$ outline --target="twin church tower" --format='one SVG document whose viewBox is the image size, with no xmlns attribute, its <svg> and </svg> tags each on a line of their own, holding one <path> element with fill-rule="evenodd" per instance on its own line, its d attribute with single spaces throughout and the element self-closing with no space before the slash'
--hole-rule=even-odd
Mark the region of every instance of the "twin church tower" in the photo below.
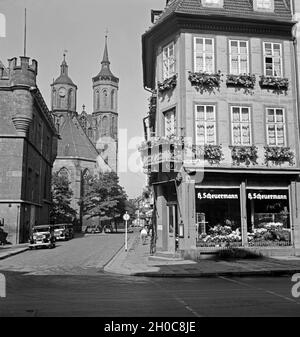
<svg viewBox="0 0 300 337">
<path fill-rule="evenodd" d="M 94 156 L 92 145 L 102 158 L 105 164 L 113 171 L 117 172 L 118 165 L 117 161 L 118 155 L 118 99 L 119 79 L 113 75 L 110 69 L 110 63 L 108 55 L 107 37 L 106 35 L 104 53 L 100 72 L 92 79 L 93 85 L 93 110 L 92 114 L 86 113 L 84 104 L 81 114 L 77 114 L 77 87 L 69 76 L 68 67 L 65 56 L 61 65 L 61 69 L 60 76 L 51 84 L 51 109 L 54 116 L 56 125 L 62 138 L 59 154 L 60 158 L 70 156 L 82 159 L 90 159 L 84 157 L 89 157 Z M 77 133 L 73 131 L 77 128 Z M 82 134 L 82 129 L 85 134 Z"/>
</svg>

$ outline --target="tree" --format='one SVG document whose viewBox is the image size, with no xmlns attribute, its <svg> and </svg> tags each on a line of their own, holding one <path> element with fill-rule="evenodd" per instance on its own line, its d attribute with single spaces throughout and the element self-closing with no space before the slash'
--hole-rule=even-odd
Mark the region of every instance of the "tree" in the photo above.
<svg viewBox="0 0 300 337">
<path fill-rule="evenodd" d="M 131 219 L 135 219 L 136 217 L 136 212 L 138 209 L 138 208 L 136 204 L 134 199 L 128 199 L 130 200 L 126 200 L 125 207 L 125 211 L 127 211 L 131 218 Z"/>
<path fill-rule="evenodd" d="M 119 179 L 116 173 L 112 172 L 106 172 L 108 173 L 103 173 L 98 176 L 92 177 L 87 177 L 86 192 L 82 199 L 83 214 L 88 216 L 89 218 L 98 217 L 102 220 L 110 220 L 118 218 L 122 215 L 125 211 L 127 196 L 123 188 L 119 184 Z"/>
<path fill-rule="evenodd" d="M 65 175 L 61 175 L 57 172 L 52 175 L 52 185 L 51 189 L 52 197 L 52 206 L 50 212 L 50 219 L 51 223 L 57 224 L 61 223 L 72 222 L 76 216 L 76 212 L 71 206 L 71 201 L 73 193 L 70 187 L 70 183 L 68 179 Z"/>
</svg>

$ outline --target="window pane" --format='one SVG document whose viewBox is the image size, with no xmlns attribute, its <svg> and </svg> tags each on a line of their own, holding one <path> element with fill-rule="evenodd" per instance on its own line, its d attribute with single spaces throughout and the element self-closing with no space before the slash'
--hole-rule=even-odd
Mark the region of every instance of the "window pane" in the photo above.
<svg viewBox="0 0 300 337">
<path fill-rule="evenodd" d="M 245 121 L 249 121 L 249 109 L 247 108 L 242 108 L 242 119 L 243 123 Z"/>
<path fill-rule="evenodd" d="M 207 120 L 210 121 L 215 119 L 214 112 L 214 106 L 207 106 L 207 110 L 206 108 L 207 113 L 206 116 L 207 116 Z"/>
<path fill-rule="evenodd" d="M 241 138 L 240 129 L 240 125 L 238 124 L 233 124 L 233 144 L 237 145 L 241 144 Z"/>
<path fill-rule="evenodd" d="M 240 65 L 241 69 L 240 67 L 240 72 L 241 74 L 248 73 L 248 62 L 246 57 L 242 58 L 244 57 L 241 57 Z"/>
<path fill-rule="evenodd" d="M 238 54 L 238 41 L 231 41 L 231 53 L 234 54 Z"/>
<path fill-rule="evenodd" d="M 267 114 L 267 121 L 270 122 L 275 122 L 274 110 L 272 109 L 268 109 L 267 112 L 268 116 Z"/>
<path fill-rule="evenodd" d="M 239 74 L 238 60 L 238 56 L 232 56 L 231 61 L 231 70 L 232 74 L 237 75 Z"/>
<path fill-rule="evenodd" d="M 213 60 L 212 55 L 208 56 L 206 58 L 206 66 L 205 68 L 206 72 L 211 73 L 213 72 Z"/>
<path fill-rule="evenodd" d="M 277 109 L 276 112 L 276 122 L 283 122 L 283 110 Z"/>
<path fill-rule="evenodd" d="M 213 40 L 211 39 L 205 39 L 205 51 L 208 52 L 212 52 L 213 50 Z"/>
<path fill-rule="evenodd" d="M 272 55 L 272 44 L 270 43 L 266 43 L 265 46 L 265 54 L 268 55 Z"/>
<path fill-rule="evenodd" d="M 196 50 L 197 54 L 199 52 L 203 52 L 203 39 L 201 39 L 197 38 L 196 41 Z"/>
<path fill-rule="evenodd" d="M 203 70 L 203 55 L 199 56 L 197 56 L 196 61 L 196 72 L 202 72 Z"/>
<path fill-rule="evenodd" d="M 250 145 L 250 125 L 248 124 L 243 124 L 242 129 L 242 141 L 244 145 Z"/>
</svg>

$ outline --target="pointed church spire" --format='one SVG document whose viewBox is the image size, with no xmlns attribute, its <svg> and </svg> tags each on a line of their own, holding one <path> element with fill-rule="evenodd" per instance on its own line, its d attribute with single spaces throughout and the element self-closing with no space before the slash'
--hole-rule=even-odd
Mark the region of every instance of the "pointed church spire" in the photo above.
<svg viewBox="0 0 300 337">
<path fill-rule="evenodd" d="M 106 32 L 105 39 L 105 48 L 104 50 L 103 59 L 101 63 L 102 65 L 104 64 L 109 65 L 110 63 L 108 55 L 107 39 L 108 39 L 107 33 Z"/>
<path fill-rule="evenodd" d="M 63 56 L 63 60 L 61 66 L 61 75 L 69 76 L 68 75 L 68 66 L 66 60 L 66 53 L 64 53 Z"/>
</svg>

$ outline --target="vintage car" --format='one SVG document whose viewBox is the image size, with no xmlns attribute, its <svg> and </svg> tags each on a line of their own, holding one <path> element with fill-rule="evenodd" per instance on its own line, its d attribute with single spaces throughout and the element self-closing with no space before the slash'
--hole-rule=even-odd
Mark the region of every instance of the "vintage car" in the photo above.
<svg viewBox="0 0 300 337">
<path fill-rule="evenodd" d="M 55 246 L 55 241 L 54 230 L 53 226 L 49 225 L 40 225 L 38 226 L 34 226 L 32 232 L 32 234 L 30 238 L 29 247 L 30 249 L 43 247 L 50 248 L 54 248 Z"/>
<path fill-rule="evenodd" d="M 55 225 L 54 226 L 54 235 L 57 241 L 58 240 L 68 240 L 74 237 L 73 225 L 71 224 L 57 224 Z"/>
</svg>

